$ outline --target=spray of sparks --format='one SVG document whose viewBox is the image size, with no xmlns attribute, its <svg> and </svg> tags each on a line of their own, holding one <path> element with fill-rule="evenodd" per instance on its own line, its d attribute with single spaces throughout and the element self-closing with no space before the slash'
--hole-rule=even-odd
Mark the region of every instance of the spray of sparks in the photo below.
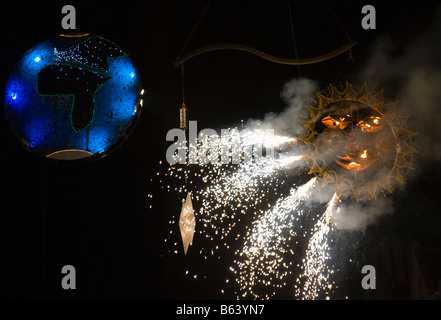
<svg viewBox="0 0 441 320">
<path fill-rule="evenodd" d="M 327 209 L 319 221 L 315 225 L 313 229 L 313 235 L 309 241 L 306 256 L 303 260 L 302 268 L 303 272 L 296 280 L 295 291 L 296 296 L 302 299 L 317 299 L 322 293 L 329 299 L 329 295 L 335 283 L 330 281 L 330 276 L 334 271 L 330 263 L 331 257 L 329 247 L 329 242 L 333 240 L 329 237 L 330 233 L 334 231 L 332 224 L 332 217 L 338 201 L 337 193 L 334 195 L 327 205 Z"/>
<path fill-rule="evenodd" d="M 297 141 L 293 138 L 274 135 L 268 137 L 264 134 L 256 138 L 256 134 L 241 135 L 242 154 L 241 159 L 249 159 L 234 165 L 220 163 L 219 158 L 211 157 L 209 165 L 206 160 L 192 166 L 184 166 L 170 165 L 165 176 L 183 182 L 178 186 L 165 185 L 166 190 L 178 192 L 183 196 L 191 189 L 200 208 L 195 208 L 198 232 L 211 240 L 222 240 L 222 244 L 200 250 L 201 255 L 218 255 L 221 248 L 230 249 L 232 242 L 243 241 L 242 247 L 233 253 L 237 257 L 230 268 L 238 288 L 235 292 L 236 298 L 269 299 L 275 294 L 277 290 L 286 286 L 288 276 L 295 270 L 291 257 L 297 254 L 294 249 L 300 238 L 308 235 L 300 220 L 310 209 L 305 204 L 317 182 L 315 178 L 285 194 L 278 190 L 286 183 L 279 173 L 302 164 L 302 156 L 285 149 L 270 157 L 265 156 L 256 157 L 256 149 L 246 147 L 260 141 L 264 141 L 265 145 L 278 147 Z M 301 268 L 302 274 L 296 279 L 295 296 L 299 298 L 314 299 L 321 293 L 331 289 L 333 284 L 328 281 L 333 271 L 329 263 L 329 234 L 333 229 L 331 222 L 332 211 L 336 208 L 337 199 L 335 194 L 322 217 L 315 224 Z M 224 138 L 199 139 L 198 144 L 188 145 L 184 140 L 178 148 L 185 151 L 174 155 L 179 162 L 183 154 L 188 156 L 192 152 L 208 154 L 210 149 L 233 151 L 229 140 Z M 245 233 L 234 232 L 242 216 L 252 221 L 245 228 Z M 274 204 L 266 200 L 269 191 L 280 199 Z M 179 241 L 174 241 L 172 251 L 178 254 Z M 173 228 L 165 242 L 173 239 L 173 232 L 178 228 Z M 193 178 L 198 178 L 205 187 L 193 182 Z M 177 217 L 173 216 L 169 223 L 174 226 Z"/>
<path fill-rule="evenodd" d="M 291 266 L 291 262 L 285 262 L 284 256 L 288 253 L 293 255 L 294 251 L 290 248 L 291 238 L 298 236 L 294 228 L 300 217 L 305 212 L 300 207 L 301 202 L 308 196 L 316 181 L 315 177 L 307 183 L 300 187 L 296 190 L 292 190 L 291 194 L 285 198 L 280 199 L 272 209 L 268 211 L 258 220 L 253 225 L 252 229 L 247 236 L 242 249 L 235 252 L 241 259 L 235 261 L 236 268 L 231 267 L 231 271 L 237 275 L 236 280 L 240 286 L 239 290 L 240 294 L 237 298 L 269 298 L 275 293 L 273 289 L 287 285 L 284 281 L 286 277 L 290 272 Z M 272 290 L 268 291 L 265 287 L 269 287 Z"/>
</svg>

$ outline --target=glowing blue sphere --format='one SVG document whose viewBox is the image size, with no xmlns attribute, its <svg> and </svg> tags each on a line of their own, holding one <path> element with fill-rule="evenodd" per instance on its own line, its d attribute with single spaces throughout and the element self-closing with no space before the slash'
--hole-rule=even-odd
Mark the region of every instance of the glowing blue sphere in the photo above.
<svg viewBox="0 0 441 320">
<path fill-rule="evenodd" d="M 113 43 L 101 37 L 87 34 L 70 34 L 51 38 L 36 46 L 25 53 L 11 74 L 6 85 L 5 110 L 10 126 L 27 150 L 49 158 L 64 160 L 90 159 L 102 157 L 123 142 L 138 119 L 142 103 L 142 91 L 138 73 L 127 54 Z"/>
</svg>

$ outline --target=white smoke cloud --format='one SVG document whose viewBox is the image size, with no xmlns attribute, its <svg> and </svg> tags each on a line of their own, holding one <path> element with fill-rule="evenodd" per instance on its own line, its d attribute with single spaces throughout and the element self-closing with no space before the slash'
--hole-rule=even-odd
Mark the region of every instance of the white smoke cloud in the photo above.
<svg viewBox="0 0 441 320">
<path fill-rule="evenodd" d="M 287 105 L 286 109 L 279 113 L 270 112 L 265 115 L 263 120 L 258 120 L 250 119 L 247 123 L 247 127 L 250 128 L 275 129 L 276 134 L 285 135 L 296 137 L 304 133 L 304 128 L 300 123 L 301 115 L 306 111 L 305 104 L 311 101 L 315 93 L 319 89 L 317 82 L 306 78 L 300 78 L 298 79 L 293 79 L 286 83 L 281 93 L 281 97 Z"/>
<path fill-rule="evenodd" d="M 336 228 L 340 230 L 349 230 L 364 231 L 367 226 L 377 221 L 380 216 L 387 214 L 391 214 L 393 211 L 393 201 L 389 198 L 380 198 L 376 200 L 367 202 L 352 202 L 346 203 L 344 202 L 340 203 L 333 217 L 333 222 Z"/>
<path fill-rule="evenodd" d="M 360 76 L 361 81 L 366 81 L 369 87 L 375 90 L 384 88 L 385 93 L 399 102 L 397 112 L 408 116 L 407 124 L 409 129 L 418 133 L 413 139 L 413 143 L 419 154 L 412 157 L 412 164 L 417 170 L 409 172 L 411 178 L 419 174 L 418 166 L 423 166 L 425 161 L 441 161 L 441 123 L 437 120 L 441 107 L 441 41 L 441 9 L 435 13 L 432 25 L 427 32 L 410 41 L 406 48 L 400 48 L 395 45 L 393 39 L 390 35 L 384 35 L 379 38 L 373 47 L 369 59 Z M 356 202 L 350 203 L 341 202 L 333 220 L 338 229 L 351 230 L 363 230 L 369 225 L 376 222 L 380 216 L 393 213 L 393 201 L 389 198 L 381 198 L 365 203 Z M 393 186 L 397 188 L 401 186 Z"/>
<path fill-rule="evenodd" d="M 378 88 L 385 88 L 386 93 L 391 89 L 396 92 L 395 99 L 399 101 L 398 112 L 406 114 L 410 117 L 407 122 L 410 129 L 419 134 L 413 138 L 415 147 L 419 150 L 419 155 L 414 158 L 420 162 L 427 159 L 441 161 L 441 127 L 436 118 L 440 110 L 441 94 L 441 41 L 441 9 L 435 13 L 434 18 L 427 32 L 418 36 L 397 54 L 398 48 L 394 45 L 392 37 L 387 35 L 379 38 L 373 49 L 369 60 L 361 75 L 362 80 Z"/>
</svg>

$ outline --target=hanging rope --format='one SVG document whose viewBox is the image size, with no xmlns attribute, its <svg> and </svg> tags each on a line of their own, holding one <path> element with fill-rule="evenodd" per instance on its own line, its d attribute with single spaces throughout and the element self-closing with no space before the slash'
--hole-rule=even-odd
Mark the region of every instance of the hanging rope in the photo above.
<svg viewBox="0 0 441 320">
<path fill-rule="evenodd" d="M 183 108 L 186 107 L 185 100 L 185 91 L 184 74 L 184 63 L 182 63 L 181 66 L 181 75 L 182 91 L 182 106 Z"/>
<path fill-rule="evenodd" d="M 292 16 L 292 12 L 290 2 L 291 1 L 287 0 L 288 4 L 289 17 L 290 19 L 291 30 L 293 41 L 295 54 L 295 58 L 298 59 L 298 54 L 297 50 L 295 34 L 293 25 Z M 299 78 L 301 78 L 300 67 L 301 66 L 297 65 L 298 73 Z"/>
</svg>

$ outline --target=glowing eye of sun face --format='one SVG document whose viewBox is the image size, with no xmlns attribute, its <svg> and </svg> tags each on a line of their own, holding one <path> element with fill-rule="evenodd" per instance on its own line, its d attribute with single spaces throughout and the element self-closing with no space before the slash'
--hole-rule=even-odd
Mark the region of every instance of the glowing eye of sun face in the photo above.
<svg viewBox="0 0 441 320">
<path fill-rule="evenodd" d="M 330 115 L 325 117 L 320 121 L 329 128 L 338 129 L 342 130 L 346 128 L 350 122 L 347 118 L 349 118 L 349 114 L 348 116 L 332 115 Z"/>
<path fill-rule="evenodd" d="M 377 116 L 371 116 L 367 118 L 358 122 L 357 126 L 361 128 L 362 132 L 370 133 L 374 133 L 379 131 L 384 128 L 382 124 L 381 126 L 381 118 Z"/>
<path fill-rule="evenodd" d="M 367 150 L 364 150 L 362 154 L 360 156 L 361 158 L 366 159 L 367 159 Z"/>
</svg>

